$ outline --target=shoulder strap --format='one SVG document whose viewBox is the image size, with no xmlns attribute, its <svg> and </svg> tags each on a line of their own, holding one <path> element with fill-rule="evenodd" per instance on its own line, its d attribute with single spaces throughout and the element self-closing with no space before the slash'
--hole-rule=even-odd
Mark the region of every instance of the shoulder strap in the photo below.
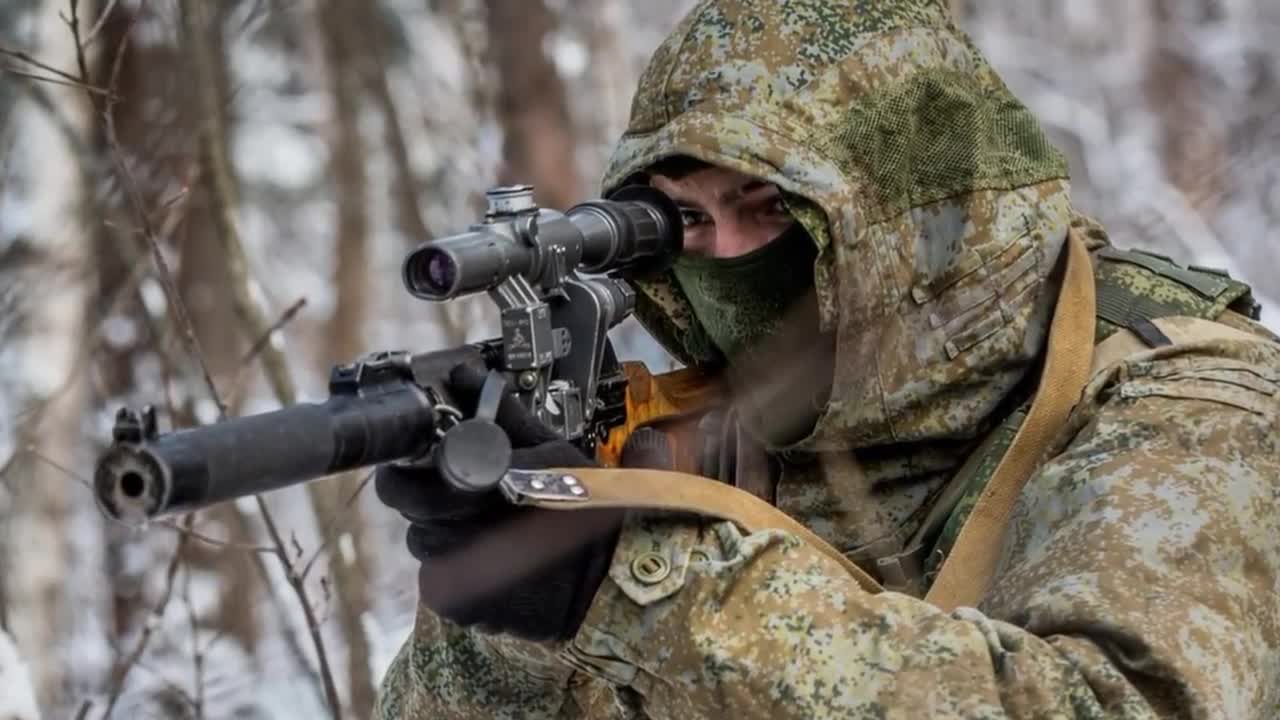
<svg viewBox="0 0 1280 720">
<path fill-rule="evenodd" d="M 1096 252 L 1096 303 L 1098 319 L 1096 342 L 1100 342 L 1120 328 L 1132 328 L 1136 323 L 1172 316 L 1187 316 L 1214 320 L 1230 309 L 1257 321 L 1261 308 L 1253 298 L 1250 286 L 1231 278 L 1225 271 L 1197 266 L 1181 267 L 1165 256 L 1142 250 L 1124 250 L 1107 246 Z"/>
<path fill-rule="evenodd" d="M 1096 299 L 1093 267 L 1082 239 L 1072 229 L 1067 240 L 1067 262 L 1063 287 L 1054 311 L 1045 362 L 1038 389 L 1025 418 L 977 502 L 925 598 L 945 611 L 977 604 L 993 578 L 1011 511 L 1027 480 L 1039 465 L 1053 439 L 1059 434 L 1091 374 L 1119 360 L 1149 348 L 1151 340 L 1128 328 L 1095 348 Z M 837 562 L 869 593 L 883 589 L 871 576 L 799 522 L 752 494 L 707 478 L 673 471 L 614 468 L 569 468 L 540 471 L 509 471 L 501 488 L 514 503 L 558 510 L 610 507 L 686 512 L 728 520 L 748 532 L 774 528 L 788 531 Z M 1175 344 L 1215 338 L 1258 339 L 1243 332 L 1202 319 L 1181 317 L 1154 321 L 1155 330 Z"/>
<path fill-rule="evenodd" d="M 977 602 L 993 574 L 998 550 L 1015 499 L 1054 436 L 1059 432 L 1087 380 L 1094 333 L 1094 296 L 1093 275 L 1086 247 L 1074 231 L 1068 237 L 1066 274 L 1049 335 L 1049 350 L 1038 391 L 1024 423 L 979 500 L 926 599 L 946 609 Z M 749 532 L 771 528 L 787 530 L 837 562 L 869 593 L 882 590 L 873 578 L 804 525 L 754 495 L 710 479 L 673 471 L 618 468 L 570 468 L 541 471 L 510 471 L 501 486 L 513 503 L 559 510 L 611 507 L 687 512 L 728 520 Z"/>
<path fill-rule="evenodd" d="M 1252 331 L 1250 320 L 1257 320 L 1260 310 L 1248 285 L 1231 278 L 1225 271 L 1192 265 L 1184 268 L 1165 256 L 1142 250 L 1125 250 L 1105 245 L 1094 253 L 1096 316 L 1094 368 L 1109 364 L 1109 358 L 1124 358 L 1143 348 L 1186 342 L 1185 326 L 1195 317 L 1198 328 L 1221 328 L 1223 321 L 1244 331 L 1245 336 Z M 946 507 L 948 513 L 935 537 L 932 543 L 917 546 L 925 588 L 936 577 L 983 490 L 989 482 L 1026 415 L 1027 402 L 1003 420 L 980 445 L 953 480 L 961 496 Z M 1175 330 L 1163 331 L 1170 320 Z"/>
<path fill-rule="evenodd" d="M 543 471 L 509 471 L 502 481 L 502 489 L 512 503 L 556 510 L 575 510 L 589 508 L 620 508 L 692 513 L 730 521 L 748 533 L 768 529 L 779 529 L 789 532 L 817 549 L 841 565 L 868 593 L 882 590 L 874 579 L 836 549 L 802 524 L 758 497 L 738 488 L 708 478 L 675 471 L 625 468 L 565 468 Z"/>
<path fill-rule="evenodd" d="M 1085 245 L 1073 229 L 1067 240 L 1067 264 L 1063 286 L 1055 308 L 1048 341 L 1048 350 L 1038 389 L 1026 418 L 976 504 L 926 596 L 926 600 L 945 610 L 977 604 L 994 574 L 1008 520 L 1018 496 L 1052 441 L 1059 434 L 1089 377 L 1095 330 L 1095 291 L 1093 270 Z"/>
<path fill-rule="evenodd" d="M 1090 372 L 1091 377 L 1122 361 L 1130 359 L 1142 359 L 1137 357 L 1163 345 L 1182 345 L 1223 340 L 1237 342 L 1268 342 L 1268 338 L 1246 332 L 1218 322 L 1195 317 L 1176 316 L 1151 320 L 1149 324 L 1163 337 L 1163 342 L 1154 342 L 1137 330 L 1126 328 L 1119 330 L 1097 345 L 1093 355 Z"/>
</svg>

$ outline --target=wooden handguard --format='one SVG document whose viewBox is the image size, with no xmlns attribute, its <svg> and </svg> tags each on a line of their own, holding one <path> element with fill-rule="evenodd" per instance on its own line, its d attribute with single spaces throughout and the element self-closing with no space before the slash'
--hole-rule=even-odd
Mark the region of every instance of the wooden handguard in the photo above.
<svg viewBox="0 0 1280 720">
<path fill-rule="evenodd" d="M 654 376 L 641 362 L 623 362 L 622 367 L 627 377 L 625 423 L 611 430 L 606 440 L 597 446 L 596 459 L 604 467 L 619 467 L 625 445 L 634 432 L 641 428 L 651 428 L 665 435 L 672 453 L 673 466 L 669 469 L 697 473 L 702 441 L 696 427 L 703 414 L 722 401 L 724 394 L 720 383 L 702 371 L 690 367 Z"/>
<path fill-rule="evenodd" d="M 705 414 L 723 402 L 725 395 L 722 383 L 693 367 L 653 376 L 641 362 L 622 363 L 628 382 L 626 393 L 627 422 L 611 431 L 606 441 L 598 444 L 596 456 L 603 468 L 578 468 L 509 474 L 506 489 L 514 502 L 555 510 L 605 507 L 689 512 L 729 521 L 748 533 L 774 528 L 788 531 L 824 553 L 851 574 L 863 588 L 874 593 L 880 589 L 876 582 L 842 554 L 796 520 L 757 497 L 736 487 L 698 475 L 703 439 L 697 425 Z M 673 467 L 669 469 L 620 468 L 624 449 L 632 434 L 644 427 L 664 434 Z M 562 482 L 568 477 L 585 492 L 578 497 Z"/>
</svg>

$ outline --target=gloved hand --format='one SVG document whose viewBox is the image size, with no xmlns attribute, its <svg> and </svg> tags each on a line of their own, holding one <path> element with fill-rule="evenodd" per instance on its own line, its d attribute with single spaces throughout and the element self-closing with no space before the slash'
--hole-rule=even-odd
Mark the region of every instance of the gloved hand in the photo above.
<svg viewBox="0 0 1280 720">
<path fill-rule="evenodd" d="M 567 640 L 576 633 L 609 566 L 621 523 L 621 511 L 604 510 L 558 511 L 513 506 L 496 490 L 474 493 L 452 489 L 432 465 L 383 465 L 376 470 L 375 487 L 381 501 L 402 513 L 411 523 L 407 537 L 408 550 L 420 562 L 419 583 L 420 601 L 439 615 L 462 626 L 475 626 L 483 632 L 508 634 L 534 641 Z M 495 421 L 511 438 L 513 469 L 596 466 L 595 462 L 543 425 L 508 392 L 501 400 Z M 463 412 L 473 414 L 486 375 L 468 365 L 459 365 L 450 375 L 448 388 Z"/>
</svg>

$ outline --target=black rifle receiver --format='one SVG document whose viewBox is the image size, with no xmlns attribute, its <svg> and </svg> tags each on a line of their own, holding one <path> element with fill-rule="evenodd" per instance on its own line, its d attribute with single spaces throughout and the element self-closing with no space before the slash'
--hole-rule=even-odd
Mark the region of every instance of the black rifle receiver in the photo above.
<svg viewBox="0 0 1280 720">
<path fill-rule="evenodd" d="M 329 399 L 168 433 L 158 433 L 154 409 L 118 412 L 111 446 L 97 461 L 94 476 L 95 494 L 104 513 L 134 523 L 308 481 L 331 474 L 385 462 L 435 462 L 451 485 L 469 491 L 488 490 L 502 481 L 510 459 L 510 442 L 492 420 L 506 385 L 543 422 L 590 453 L 595 442 L 623 420 L 625 382 L 609 345 L 607 331 L 634 311 L 634 294 L 624 277 L 665 268 L 682 249 L 682 225 L 679 210 L 671 200 L 653 188 L 631 185 L 603 200 L 586 202 L 563 213 L 536 207 L 529 185 L 489 190 L 487 216 L 464 233 L 424 243 L 406 256 L 401 273 L 406 287 L 413 296 L 437 302 L 486 290 L 499 308 L 503 338 L 420 354 L 383 350 L 331 369 Z M 475 415 L 467 418 L 447 393 L 445 378 L 461 362 L 490 370 Z"/>
</svg>

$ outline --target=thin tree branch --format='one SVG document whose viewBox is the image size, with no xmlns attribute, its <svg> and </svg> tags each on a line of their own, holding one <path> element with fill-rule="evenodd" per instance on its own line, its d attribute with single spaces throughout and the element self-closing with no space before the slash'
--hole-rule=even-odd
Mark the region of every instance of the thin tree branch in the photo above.
<svg viewBox="0 0 1280 720">
<path fill-rule="evenodd" d="M 273 547 L 266 546 L 249 543 L 242 543 L 219 539 L 201 533 L 193 529 L 189 529 L 174 521 L 162 520 L 155 524 L 159 526 L 186 535 L 204 544 L 223 549 L 266 554 L 276 554 L 277 550 Z"/>
<path fill-rule="evenodd" d="M 53 77 L 44 76 L 16 69 L 7 65 L 0 65 L 0 69 L 12 75 L 40 82 L 57 85 L 75 87 L 91 93 L 103 93 L 100 89 L 80 83 L 72 82 Z"/>
<path fill-rule="evenodd" d="M 183 598 L 187 613 L 190 630 L 194 696 L 192 700 L 194 720 L 204 720 L 204 707 L 205 685 L 204 664 L 205 660 L 204 651 L 199 642 L 199 634 L 200 628 L 198 615 L 192 602 L 191 587 L 191 574 L 189 570 L 184 576 Z"/>
<path fill-rule="evenodd" d="M 340 720 L 341 706 L 319 624 L 304 585 L 304 578 L 297 572 L 294 564 L 288 556 L 283 539 L 266 503 L 261 494 L 254 497 L 271 540 L 276 549 L 276 553 L 285 571 L 286 580 L 296 595 L 302 608 L 311 639 L 316 652 L 326 698 L 335 719 Z"/>
<path fill-rule="evenodd" d="M 40 76 L 28 75 L 30 77 L 51 82 L 58 82 L 80 88 L 97 95 L 112 97 L 112 92 L 108 89 L 96 87 L 89 82 L 86 74 L 82 77 L 78 77 L 41 61 L 25 52 L 0 47 L 0 56 L 7 57 L 24 64 L 51 74 L 53 78 Z M 17 74 L 23 72 L 6 66 L 6 70 Z"/>
<path fill-rule="evenodd" d="M 76 58 L 80 79 L 87 84 L 90 80 L 85 43 L 83 42 L 80 34 L 78 12 L 79 0 L 69 0 L 69 6 L 71 15 L 69 19 L 59 11 L 59 16 L 68 26 L 71 32 L 76 53 Z M 128 39 L 128 32 L 122 39 L 121 47 L 126 46 Z M 90 96 L 90 104 L 96 110 L 101 110 Z"/>
<path fill-rule="evenodd" d="M 166 570 L 163 590 L 160 598 L 150 616 L 146 622 L 135 646 L 116 674 L 108 697 L 107 706 L 102 716 L 103 720 L 109 719 L 124 690 L 127 678 L 144 653 L 156 630 L 162 623 L 167 606 L 172 595 L 175 578 L 182 559 L 182 552 L 185 547 L 188 535 L 179 535 L 178 541 Z M 187 515 L 183 520 L 189 530 L 194 519 L 192 515 Z"/>
<path fill-rule="evenodd" d="M 290 653 L 299 667 L 307 667 L 308 660 L 304 645 L 295 632 L 289 626 L 289 618 L 284 609 L 284 602 L 277 593 L 277 589 L 266 563 L 264 554 L 254 553 L 252 558 L 274 607 L 277 611 L 280 622 L 286 629 L 282 631 Z M 328 703 L 330 699 L 328 688 L 321 684 L 312 683 L 312 686 L 316 692 L 317 700 L 322 703 Z M 272 552 L 278 556 L 279 552 Z"/>
<path fill-rule="evenodd" d="M 303 578 L 307 577 L 313 566 L 331 542 L 335 540 L 340 534 L 339 532 L 342 528 L 341 518 L 346 517 L 346 510 L 350 509 L 356 500 L 374 477 L 372 470 L 365 476 L 357 487 L 350 495 L 339 510 L 329 521 L 333 524 L 323 532 L 321 545 L 315 550 L 311 557 L 305 564 L 301 574 Z"/>
<path fill-rule="evenodd" d="M 297 314 L 307 305 L 307 299 L 303 297 L 294 302 L 253 344 L 241 359 L 235 375 L 230 386 L 229 395 L 236 398 L 242 389 L 245 380 L 253 362 L 270 342 L 273 335 L 294 319 Z"/>
<path fill-rule="evenodd" d="M 107 143 L 119 177 L 131 204 L 141 223 L 143 236 L 150 248 L 167 301 L 177 316 L 177 322 L 181 330 L 180 334 L 189 352 L 199 365 L 206 385 L 219 410 L 220 419 L 225 418 L 227 409 L 218 392 L 197 337 L 191 319 L 174 283 L 172 272 L 164 255 L 138 189 L 127 168 L 110 113 L 106 113 Z"/>
<path fill-rule="evenodd" d="M 288 324 L 307 303 L 307 299 L 303 296 L 293 303 L 258 339 L 240 361 L 242 366 L 250 364 L 269 343 L 273 334 Z"/>
<path fill-rule="evenodd" d="M 89 480 L 66 466 L 42 453 L 35 445 L 28 445 L 26 449 L 33 457 L 61 472 L 93 492 L 93 483 Z"/>
<path fill-rule="evenodd" d="M 115 99 L 119 85 L 119 77 L 123 64 L 124 55 L 129 45 L 128 41 L 134 27 L 141 13 L 134 15 L 130 20 L 129 26 L 122 38 L 121 42 L 117 48 L 113 59 L 107 87 L 111 90 L 111 97 Z M 82 58 L 84 54 L 84 45 L 78 41 L 78 23 L 73 28 L 73 34 L 76 38 L 78 53 L 78 58 Z M 145 0 L 142 0 L 141 5 L 145 7 Z M 78 0 L 72 0 L 73 6 Z"/>
<path fill-rule="evenodd" d="M 195 705 L 195 700 L 189 691 L 179 683 L 169 677 L 161 670 L 153 666 L 144 656 L 134 665 L 135 669 L 149 674 L 186 705 L 194 709 Z M 120 648 L 113 646 L 113 650 L 119 654 Z"/>
<path fill-rule="evenodd" d="M 85 37 L 84 42 L 86 46 L 90 45 L 94 41 L 105 25 L 108 18 L 118 3 L 118 0 L 108 0 L 106 5 L 100 14 L 98 19 L 91 28 Z"/>
</svg>

